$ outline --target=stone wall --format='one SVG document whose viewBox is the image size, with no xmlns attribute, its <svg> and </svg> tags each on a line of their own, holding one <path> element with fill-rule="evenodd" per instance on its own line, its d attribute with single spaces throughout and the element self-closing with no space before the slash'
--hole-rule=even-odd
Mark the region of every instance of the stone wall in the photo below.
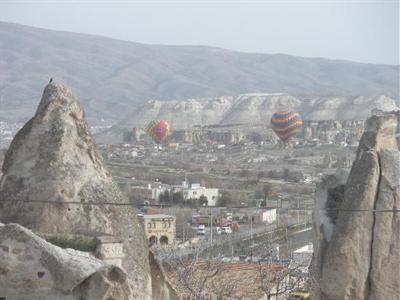
<svg viewBox="0 0 400 300">
<path fill-rule="evenodd" d="M 130 291 L 125 271 L 118 267 L 97 259 L 91 254 L 71 249 L 62 249 L 47 242 L 27 229 L 17 224 L 0 225 L 0 297 L 6 300 L 39 299 L 48 300 L 59 299 L 94 300 L 129 299 Z"/>
</svg>

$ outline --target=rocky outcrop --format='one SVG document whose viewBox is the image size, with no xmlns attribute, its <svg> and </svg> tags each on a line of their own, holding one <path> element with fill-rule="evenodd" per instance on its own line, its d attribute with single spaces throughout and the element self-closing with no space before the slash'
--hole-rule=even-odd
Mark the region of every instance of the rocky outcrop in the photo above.
<svg viewBox="0 0 400 300">
<path fill-rule="evenodd" d="M 105 168 L 96 148 L 84 117 L 84 113 L 79 103 L 70 90 L 62 84 L 52 83 L 45 87 L 42 99 L 35 115 L 16 135 L 5 156 L 0 184 L 0 221 L 4 223 L 18 223 L 39 233 L 66 233 L 90 236 L 112 236 L 122 242 L 122 268 L 127 272 L 127 282 L 129 287 L 130 299 L 150 299 L 152 286 L 150 269 L 148 248 L 142 227 L 139 223 L 135 209 L 130 206 L 119 204 L 127 202 Z"/>
<path fill-rule="evenodd" d="M 317 194 L 317 200 L 314 216 L 314 225 L 315 233 L 314 242 L 315 252 L 313 264 L 314 290 L 314 299 L 344 300 L 349 299 L 400 299 L 400 216 L 398 210 L 400 206 L 400 156 L 396 136 L 400 120 L 400 112 L 376 114 L 368 119 L 351 171 L 345 185 L 341 185 L 343 181 L 337 176 L 322 183 Z"/>
<path fill-rule="evenodd" d="M 364 128 L 364 120 L 347 120 L 343 121 L 335 120 L 324 120 L 316 121 L 304 120 L 303 123 L 302 132 L 298 136 L 299 138 L 304 139 L 308 141 L 313 140 L 318 140 L 332 143 L 336 144 L 340 144 L 357 145 L 360 138 L 361 138 Z"/>
<path fill-rule="evenodd" d="M 210 142 L 214 142 L 227 145 L 236 144 L 242 142 L 254 142 L 267 141 L 270 143 L 278 143 L 279 139 L 273 131 L 269 127 L 264 124 L 253 125 L 249 124 L 233 124 L 229 125 L 212 125 L 188 129 L 172 130 L 171 135 L 168 137 L 167 142 L 189 143 L 200 144 Z M 318 143 L 326 143 L 339 145 L 356 147 L 364 129 L 364 120 L 356 120 L 338 121 L 332 120 L 316 121 L 304 120 L 301 132 L 295 137 L 302 143 L 306 143 L 315 145 Z M 134 143 L 142 141 L 151 142 L 151 137 L 146 133 L 145 128 L 135 128 L 123 132 L 122 141 L 125 143 Z M 334 158 L 332 154 L 333 160 L 340 160 Z"/>
<path fill-rule="evenodd" d="M 160 101 L 152 100 L 140 106 L 133 108 L 127 117 L 108 130 L 96 136 L 96 140 L 100 142 L 121 142 L 123 131 L 136 127 L 145 127 L 153 119 L 163 119 L 169 122 L 173 130 L 182 129 L 190 129 L 194 126 L 243 124 L 268 124 L 273 113 L 280 110 L 291 110 L 300 112 L 304 120 L 321 121 L 327 121 L 313 124 L 312 132 L 304 133 L 304 135 L 325 139 L 334 138 L 339 131 L 344 132 L 353 123 L 361 122 L 356 120 L 364 120 L 370 116 L 372 110 L 377 109 L 387 111 L 398 109 L 395 100 L 387 96 L 331 97 L 327 96 L 323 97 L 308 97 L 278 93 L 255 93 L 240 95 L 236 97 L 230 96 L 211 98 L 190 99 L 179 101 Z M 336 130 L 330 130 L 333 136 L 324 137 L 323 133 L 336 125 L 342 126 Z M 332 120 L 336 120 L 338 124 L 334 124 Z"/>
<path fill-rule="evenodd" d="M 29 230 L 17 224 L 0 225 L 0 294 L 3 299 L 20 300 L 24 299 L 63 300 L 84 299 L 89 300 L 128 299 L 129 291 L 126 273 L 116 266 L 108 264 L 94 257 L 87 253 L 70 249 L 62 249 L 47 242 L 39 237 Z"/>
<path fill-rule="evenodd" d="M 165 273 L 161 264 L 155 257 L 153 253 L 150 250 L 149 254 L 149 258 L 151 270 L 152 284 L 152 291 L 153 299 L 157 299 L 164 300 L 162 299 L 177 300 L 181 299 L 177 296 L 177 292 L 171 284 L 166 278 Z"/>
</svg>

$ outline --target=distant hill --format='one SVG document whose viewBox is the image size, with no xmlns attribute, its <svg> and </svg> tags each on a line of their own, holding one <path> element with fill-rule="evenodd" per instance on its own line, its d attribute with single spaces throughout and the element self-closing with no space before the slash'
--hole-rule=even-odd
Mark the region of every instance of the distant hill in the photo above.
<svg viewBox="0 0 400 300">
<path fill-rule="evenodd" d="M 166 100 L 196 98 L 259 92 L 281 92 L 297 95 L 303 94 L 332 95 L 387 95 L 395 98 L 399 98 L 399 66 L 365 64 L 319 58 L 307 58 L 278 54 L 250 54 L 203 46 L 172 46 L 148 45 L 89 35 L 40 29 L 26 26 L 0 22 L 0 119 L 23 120 L 33 115 L 44 85 L 52 77 L 61 79 L 71 86 L 81 100 L 92 123 L 101 118 L 117 121 L 123 119 L 129 111 L 151 99 Z"/>
<path fill-rule="evenodd" d="M 182 101 L 149 101 L 135 109 L 124 119 L 105 132 L 96 136 L 96 140 L 100 142 L 112 143 L 121 142 L 123 131 L 135 127 L 144 127 L 153 119 L 165 119 L 170 123 L 173 129 L 185 129 L 198 125 L 208 125 L 215 124 L 219 125 L 236 124 L 269 124 L 272 114 L 279 110 L 288 110 L 299 111 L 304 120 L 366 120 L 373 109 L 388 111 L 397 110 L 398 108 L 394 99 L 386 96 L 315 96 L 311 97 L 297 96 L 282 93 L 270 94 L 255 93 L 236 96 L 196 99 L 190 99 Z"/>
</svg>

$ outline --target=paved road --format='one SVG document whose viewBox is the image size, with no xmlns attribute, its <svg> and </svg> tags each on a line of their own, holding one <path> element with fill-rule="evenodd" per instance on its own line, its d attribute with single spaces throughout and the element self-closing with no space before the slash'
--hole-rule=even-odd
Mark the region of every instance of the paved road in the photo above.
<svg viewBox="0 0 400 300">
<path fill-rule="evenodd" d="M 277 229 L 275 223 L 256 227 L 254 228 L 243 228 L 238 232 L 233 233 L 229 235 L 218 235 L 213 230 L 213 240 L 211 246 L 210 229 L 205 236 L 200 238 L 199 242 L 191 248 L 181 248 L 173 249 L 173 256 L 184 256 L 195 255 L 199 253 L 209 253 L 217 255 L 222 252 L 226 255 L 230 255 L 231 251 L 236 253 L 241 251 L 248 252 L 247 249 L 254 248 L 250 251 L 255 254 L 263 250 L 264 243 L 269 241 L 280 244 L 280 252 L 282 257 L 289 257 L 291 252 L 302 246 L 303 246 L 310 242 L 312 238 L 311 233 L 311 229 L 308 224 L 296 224 L 293 222 L 286 230 L 282 228 Z"/>
</svg>

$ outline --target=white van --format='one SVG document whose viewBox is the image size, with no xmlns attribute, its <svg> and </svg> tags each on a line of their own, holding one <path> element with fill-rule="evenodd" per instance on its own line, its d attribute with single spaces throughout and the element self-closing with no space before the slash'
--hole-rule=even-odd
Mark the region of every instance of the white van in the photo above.
<svg viewBox="0 0 400 300">
<path fill-rule="evenodd" d="M 205 235 L 205 225 L 198 225 L 197 230 L 197 235 Z"/>
</svg>

